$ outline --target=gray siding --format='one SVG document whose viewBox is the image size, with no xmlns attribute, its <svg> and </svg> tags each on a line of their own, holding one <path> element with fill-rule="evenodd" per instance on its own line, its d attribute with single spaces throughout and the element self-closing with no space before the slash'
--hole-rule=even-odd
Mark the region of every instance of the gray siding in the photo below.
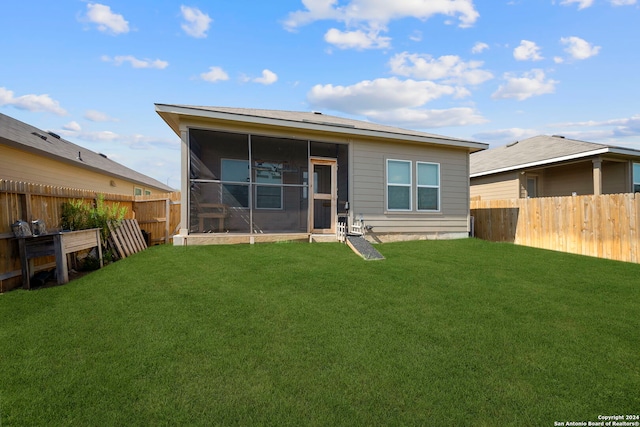
<svg viewBox="0 0 640 427">
<path fill-rule="evenodd" d="M 578 195 L 582 195 L 593 194 L 594 189 L 593 184 L 593 163 L 589 160 L 588 162 L 578 163 L 561 167 L 548 168 L 544 174 L 545 189 L 544 196 L 566 196 L 571 195 L 574 191 Z M 602 164 L 602 190 L 603 194 L 612 194 L 630 192 L 630 188 L 628 174 L 628 162 L 608 161 L 604 160 Z"/>
<path fill-rule="evenodd" d="M 593 194 L 593 163 L 590 161 L 588 162 L 577 163 L 569 165 L 549 168 L 544 171 L 543 191 L 538 195 L 544 197 L 569 196 L 574 192 L 578 195 L 584 195 Z"/>
<path fill-rule="evenodd" d="M 629 162 L 609 162 L 605 161 L 603 164 L 603 194 L 615 194 L 632 192 L 631 185 L 631 174 L 629 169 L 630 167 Z"/>
<path fill-rule="evenodd" d="M 466 233 L 468 229 L 469 201 L 468 161 L 469 157 L 467 150 L 411 144 L 389 144 L 367 141 L 354 141 L 352 153 L 352 173 L 351 210 L 355 219 L 363 217 L 367 225 L 374 226 L 374 233 L 404 233 L 427 234 Z M 413 212 L 386 212 L 386 159 L 412 160 L 413 178 L 412 198 Z M 415 167 L 417 161 L 440 163 L 440 212 L 420 212 L 416 210 Z"/>
</svg>

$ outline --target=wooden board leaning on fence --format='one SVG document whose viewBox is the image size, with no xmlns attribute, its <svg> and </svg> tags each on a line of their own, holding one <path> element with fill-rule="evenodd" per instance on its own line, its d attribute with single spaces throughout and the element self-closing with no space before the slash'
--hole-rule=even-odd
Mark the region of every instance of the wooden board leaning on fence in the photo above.
<svg viewBox="0 0 640 427">
<path fill-rule="evenodd" d="M 113 249 L 115 253 L 121 259 L 128 257 L 147 248 L 142 232 L 136 219 L 126 219 L 116 223 L 109 223 L 110 234 L 108 239 L 108 243 Z"/>
</svg>

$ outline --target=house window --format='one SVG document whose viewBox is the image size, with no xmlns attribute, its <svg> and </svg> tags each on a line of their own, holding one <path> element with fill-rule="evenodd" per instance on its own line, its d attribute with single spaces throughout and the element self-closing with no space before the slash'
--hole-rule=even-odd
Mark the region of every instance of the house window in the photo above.
<svg viewBox="0 0 640 427">
<path fill-rule="evenodd" d="M 436 163 L 416 162 L 417 174 L 417 209 L 427 211 L 439 211 L 440 202 L 440 165 Z"/>
<path fill-rule="evenodd" d="M 142 193 L 142 189 L 137 187 L 134 187 L 134 196 L 140 196 L 144 193 Z"/>
<path fill-rule="evenodd" d="M 248 208 L 249 206 L 249 160 L 221 159 L 221 181 L 223 181 L 222 188 L 222 203 L 230 206 Z"/>
<path fill-rule="evenodd" d="M 640 192 L 640 163 L 634 163 L 633 166 L 633 193 Z"/>
<path fill-rule="evenodd" d="M 144 190 L 144 194 L 147 195 L 151 195 L 151 191 L 149 190 Z"/>
<path fill-rule="evenodd" d="M 412 209 L 411 191 L 412 185 L 412 178 L 411 173 L 412 165 L 412 161 L 396 160 L 387 160 L 387 210 L 401 210 L 403 211 Z"/>
<path fill-rule="evenodd" d="M 282 163 L 262 162 L 255 162 L 255 182 L 258 184 L 268 184 L 266 185 L 255 185 L 256 209 L 282 209 L 282 173 L 283 167 Z"/>
</svg>

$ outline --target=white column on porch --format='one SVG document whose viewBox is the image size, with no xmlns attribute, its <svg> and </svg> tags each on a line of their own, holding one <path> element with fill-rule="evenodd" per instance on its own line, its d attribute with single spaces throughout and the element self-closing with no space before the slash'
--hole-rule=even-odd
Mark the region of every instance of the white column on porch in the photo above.
<svg viewBox="0 0 640 427">
<path fill-rule="evenodd" d="M 593 183 L 594 195 L 602 195 L 602 158 L 598 158 L 593 160 Z"/>
<path fill-rule="evenodd" d="M 181 208 L 179 234 L 174 237 L 174 245 L 180 246 L 185 245 L 185 239 L 188 234 L 187 221 L 189 213 L 189 202 L 190 184 L 189 179 L 190 175 L 189 164 L 189 156 L 190 158 L 188 139 L 188 129 L 181 126 L 181 169 L 182 173 L 181 180 Z"/>
</svg>

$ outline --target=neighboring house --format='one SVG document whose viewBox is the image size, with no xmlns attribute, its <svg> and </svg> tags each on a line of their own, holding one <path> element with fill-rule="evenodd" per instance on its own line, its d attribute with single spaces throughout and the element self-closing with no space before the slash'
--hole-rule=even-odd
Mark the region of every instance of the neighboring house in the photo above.
<svg viewBox="0 0 640 427">
<path fill-rule="evenodd" d="M 199 244 L 303 239 L 308 240 L 335 240 L 337 223 L 366 224 L 370 237 L 378 240 L 467 237 L 469 228 L 469 153 L 488 148 L 484 144 L 310 112 L 300 112 L 156 104 L 156 111 L 182 140 L 182 193 L 181 232 L 174 239 L 175 244 Z"/>
<path fill-rule="evenodd" d="M 640 151 L 632 149 L 568 139 L 562 136 L 543 136 L 534 137 L 471 155 L 471 197 L 479 197 L 483 200 L 601 194 L 640 192 Z"/>
<path fill-rule="evenodd" d="M 126 167 L 98 153 L 72 143 L 51 132 L 44 131 L 0 113 L 0 179 L 94 191 L 98 192 L 131 195 L 138 195 L 173 192 L 171 188 L 154 179 Z"/>
</svg>

